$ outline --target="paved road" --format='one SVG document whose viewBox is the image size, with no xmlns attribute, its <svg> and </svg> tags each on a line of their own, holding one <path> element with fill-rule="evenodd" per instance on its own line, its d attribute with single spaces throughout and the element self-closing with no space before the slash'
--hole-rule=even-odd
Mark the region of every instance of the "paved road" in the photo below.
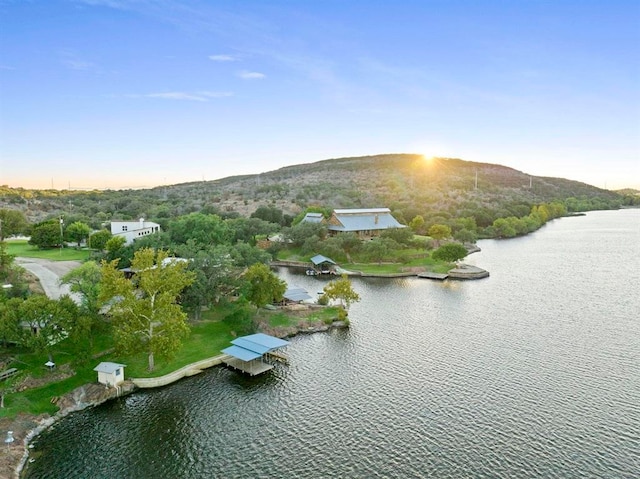
<svg viewBox="0 0 640 479">
<path fill-rule="evenodd" d="M 57 299 L 66 294 L 72 297 L 77 304 L 80 300 L 78 295 L 70 292 L 69 286 L 60 284 L 59 280 L 61 276 L 83 264 L 78 261 L 53 261 L 42 259 L 17 257 L 15 262 L 38 277 L 43 288 L 47 296 L 52 299 Z"/>
</svg>

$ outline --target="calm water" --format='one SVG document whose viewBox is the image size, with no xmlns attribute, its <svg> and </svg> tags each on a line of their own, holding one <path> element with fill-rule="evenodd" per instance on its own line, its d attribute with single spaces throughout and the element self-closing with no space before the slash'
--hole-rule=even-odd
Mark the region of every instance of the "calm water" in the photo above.
<svg viewBox="0 0 640 479">
<path fill-rule="evenodd" d="M 442 282 L 414 279 L 393 280 L 353 279 L 363 301 L 351 307 L 351 330 L 293 338 L 287 351 L 292 363 L 264 377 L 249 379 L 220 367 L 162 389 L 142 392 L 69 417 L 37 439 L 28 478 L 505 478 L 640 478 L 640 210 L 622 210 L 557 220 L 523 239 L 479 242 L 483 251 L 468 257 L 468 262 L 489 270 L 492 277 L 472 282 Z M 323 281 L 280 270 L 290 284 L 305 287 L 313 294 L 322 289 Z"/>
</svg>

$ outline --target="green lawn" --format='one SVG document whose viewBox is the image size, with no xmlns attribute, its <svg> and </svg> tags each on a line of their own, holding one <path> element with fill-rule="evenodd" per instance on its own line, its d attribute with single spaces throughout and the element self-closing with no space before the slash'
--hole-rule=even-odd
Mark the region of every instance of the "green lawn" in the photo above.
<svg viewBox="0 0 640 479">
<path fill-rule="evenodd" d="M 22 257 L 46 259 L 54 261 L 65 261 L 72 260 L 85 261 L 91 256 L 91 250 L 85 249 L 66 248 L 60 249 L 40 249 L 34 246 L 28 244 L 27 240 L 6 240 L 7 249 L 7 253 L 16 256 Z"/>
</svg>

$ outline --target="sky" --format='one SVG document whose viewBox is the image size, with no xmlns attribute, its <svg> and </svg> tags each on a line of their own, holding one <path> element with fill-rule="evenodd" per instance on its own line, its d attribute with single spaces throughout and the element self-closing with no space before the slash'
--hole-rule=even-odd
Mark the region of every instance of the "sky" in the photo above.
<svg viewBox="0 0 640 479">
<path fill-rule="evenodd" d="M 334 158 L 391 153 L 413 153 L 506 165 L 531 175 L 569 178 L 603 188 L 640 188 L 640 4 L 637 0 L 471 1 L 447 0 L 0 0 L 0 184 L 14 187 L 70 189 L 140 188 L 266 172 L 285 166 Z"/>
</svg>

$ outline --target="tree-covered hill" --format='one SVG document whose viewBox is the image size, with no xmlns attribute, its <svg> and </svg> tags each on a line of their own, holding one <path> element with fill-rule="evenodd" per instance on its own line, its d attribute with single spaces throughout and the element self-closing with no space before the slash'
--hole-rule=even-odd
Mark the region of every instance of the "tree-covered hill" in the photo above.
<svg viewBox="0 0 640 479">
<path fill-rule="evenodd" d="M 558 201 L 564 203 L 570 211 L 613 208 L 634 203 L 635 197 L 597 188 L 580 182 L 559 178 L 537 177 L 500 165 L 441 158 L 426 160 L 419 154 L 386 154 L 373 156 L 332 159 L 286 167 L 266 173 L 230 177 L 212 181 L 187 183 L 141 190 L 72 191 L 62 190 L 30 190 L 19 188 L 0 187 L 0 208 L 19 209 L 33 222 L 61 215 L 75 219 L 81 218 L 95 227 L 112 219 L 133 219 L 142 217 L 158 221 L 198 211 L 216 213 L 226 216 L 248 216 L 262 206 L 274 207 L 293 217 L 308 206 L 319 206 L 324 208 L 389 207 L 401 221 L 408 222 L 417 215 L 427 218 L 474 217 L 478 226 L 487 225 L 499 217 L 527 215 L 533 205 Z"/>
</svg>

